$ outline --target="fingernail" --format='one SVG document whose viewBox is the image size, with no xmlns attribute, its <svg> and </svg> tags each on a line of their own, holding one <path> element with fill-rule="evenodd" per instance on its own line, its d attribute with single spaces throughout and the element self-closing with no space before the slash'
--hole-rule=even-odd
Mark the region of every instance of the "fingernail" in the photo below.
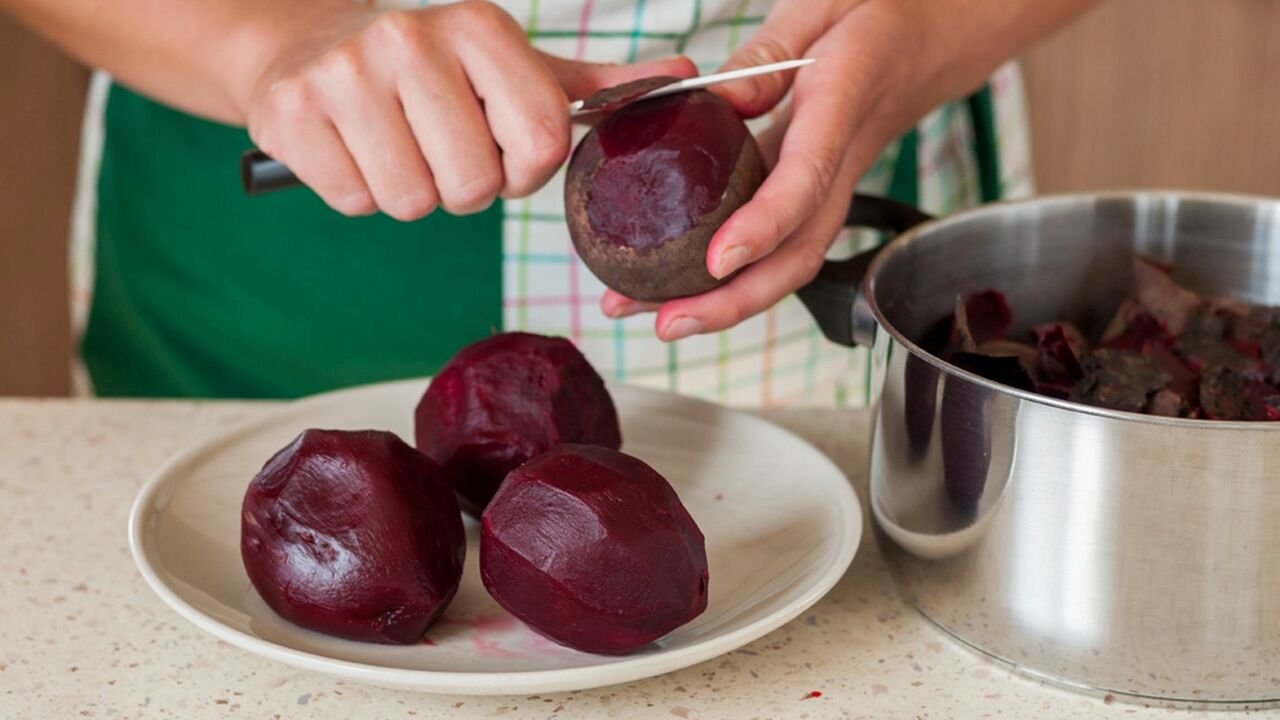
<svg viewBox="0 0 1280 720">
<path fill-rule="evenodd" d="M 701 322 L 695 318 L 686 316 L 682 316 L 668 323 L 663 334 L 663 339 L 668 342 L 675 341 L 701 332 L 703 327 Z"/>
<path fill-rule="evenodd" d="M 620 319 L 632 316 L 641 312 L 644 308 L 643 304 L 636 302 L 621 302 L 607 309 L 608 316 L 614 319 Z"/>
<path fill-rule="evenodd" d="M 716 264 L 714 275 L 717 279 L 723 279 L 747 264 L 750 254 L 747 247 L 739 245 L 730 248 L 721 253 Z"/>
</svg>

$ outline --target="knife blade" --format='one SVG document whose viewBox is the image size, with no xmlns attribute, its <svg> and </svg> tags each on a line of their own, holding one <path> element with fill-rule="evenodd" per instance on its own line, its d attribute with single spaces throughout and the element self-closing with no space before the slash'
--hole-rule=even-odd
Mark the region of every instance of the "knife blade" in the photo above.
<svg viewBox="0 0 1280 720">
<path fill-rule="evenodd" d="M 816 62 L 814 58 L 803 58 L 744 68 L 685 79 L 659 88 L 635 98 L 633 101 L 655 98 L 691 90 L 703 88 L 735 80 L 799 68 Z M 570 103 L 569 108 L 571 117 L 579 117 L 596 111 L 584 108 L 585 100 L 578 100 Z"/>
<path fill-rule="evenodd" d="M 254 196 L 303 185 L 285 165 L 255 148 L 245 152 L 241 159 L 241 178 L 245 193 L 250 196 Z M 681 80 L 658 88 L 642 95 L 632 101 L 654 98 L 706 87 L 739 79 L 799 68 L 815 62 L 811 57 L 739 69 Z M 569 104 L 570 116 L 575 118 L 597 112 L 600 108 L 584 108 L 584 99 Z"/>
</svg>

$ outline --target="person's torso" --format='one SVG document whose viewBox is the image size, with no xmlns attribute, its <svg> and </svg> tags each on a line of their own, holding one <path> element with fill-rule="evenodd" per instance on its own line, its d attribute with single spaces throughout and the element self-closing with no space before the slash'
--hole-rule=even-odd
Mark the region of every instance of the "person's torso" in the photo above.
<svg viewBox="0 0 1280 720">
<path fill-rule="evenodd" d="M 381 217 L 343 218 L 305 189 L 249 199 L 238 188 L 237 158 L 250 144 L 245 132 L 199 120 L 114 86 L 105 101 L 104 130 L 94 227 L 80 234 L 96 238 L 96 247 L 80 242 L 79 263 L 93 265 L 82 299 L 93 298 L 81 351 L 96 393 L 111 395 L 291 397 L 341 386 L 432 373 L 461 345 L 503 328 L 570 336 L 607 379 L 646 384 L 742 405 L 859 399 L 865 383 L 865 357 L 826 343 L 793 297 L 729 331 L 665 345 L 653 338 L 651 317 L 608 320 L 597 309 L 603 288 L 574 256 L 563 217 L 563 172 L 531 197 L 500 204 L 478 215 L 458 219 L 439 212 L 412 224 Z M 549 53 L 597 62 L 627 62 L 686 53 L 705 72 L 714 70 L 760 25 L 771 0 L 577 0 L 573 2 L 498 1 L 527 29 L 532 44 Z M 973 133 L 970 116 L 960 105 L 934 113 L 912 140 L 918 159 L 897 178 L 909 177 L 910 201 L 939 196 L 955 206 L 977 201 L 978 172 L 969 149 Z M 863 179 L 863 190 L 886 193 L 901 169 L 895 143 Z M 916 165 L 929 171 L 917 183 Z"/>
</svg>

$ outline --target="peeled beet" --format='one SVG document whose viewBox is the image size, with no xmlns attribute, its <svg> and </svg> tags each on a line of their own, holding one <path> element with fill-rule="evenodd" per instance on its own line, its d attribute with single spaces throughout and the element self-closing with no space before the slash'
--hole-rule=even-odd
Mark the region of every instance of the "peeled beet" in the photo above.
<svg viewBox="0 0 1280 720">
<path fill-rule="evenodd" d="M 480 562 L 483 584 L 498 603 L 539 633 L 570 648 L 601 654 L 624 654 L 655 640 L 697 617 L 707 607 L 708 567 L 703 536 L 667 480 L 639 459 L 606 448 L 571 444 L 561 446 L 534 459 L 512 472 L 482 516 Z"/>
<path fill-rule="evenodd" d="M 714 233 L 733 212 L 748 201 L 763 181 L 765 172 L 760 152 L 748 129 L 730 104 L 707 91 L 691 91 L 627 104 L 606 117 L 582 139 L 570 162 L 566 184 L 566 214 L 571 235 L 579 257 L 604 284 L 633 299 L 655 302 L 706 292 L 721 283 L 706 270 L 707 248 Z"/>
<path fill-rule="evenodd" d="M 621 435 L 615 406 L 600 376 L 569 340 L 524 333 L 501 333 L 468 346 L 456 354 L 430 384 L 417 407 L 415 417 L 417 448 L 442 466 L 465 512 L 478 516 L 496 492 L 506 474 L 529 459 L 557 445 L 568 442 L 601 445 L 617 450 L 621 445 Z"/>
<path fill-rule="evenodd" d="M 460 582 L 465 550 L 465 536 L 457 503 L 438 466 L 389 432 L 308 430 L 271 458 L 250 484 L 242 505 L 241 554 L 249 578 L 261 597 L 277 614 L 302 627 L 354 640 L 404 644 L 417 643 L 454 596 Z"/>
</svg>

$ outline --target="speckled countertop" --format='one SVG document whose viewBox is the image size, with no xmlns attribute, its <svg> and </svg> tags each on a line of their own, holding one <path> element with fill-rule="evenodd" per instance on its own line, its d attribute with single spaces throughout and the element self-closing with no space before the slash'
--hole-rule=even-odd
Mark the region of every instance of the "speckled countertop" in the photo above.
<svg viewBox="0 0 1280 720">
<path fill-rule="evenodd" d="M 949 718 L 1184 717 L 1208 714 L 1146 708 L 1066 693 L 1014 675 L 954 645 L 896 597 L 873 537 L 869 533 L 850 571 L 826 598 L 790 624 L 735 652 L 678 672 L 623 686 L 548 696 L 470 697 L 433 696 L 361 686 L 264 660 L 207 636 L 160 603 L 135 570 L 127 546 L 127 513 L 139 484 L 169 455 L 208 434 L 269 411 L 272 405 L 248 403 L 133 402 L 0 400 L 0 706 L 0 718 L 398 718 L 750 718 Z M 762 414 L 810 439 L 845 469 L 865 499 L 866 414 L 834 411 L 769 411 Z"/>
</svg>

